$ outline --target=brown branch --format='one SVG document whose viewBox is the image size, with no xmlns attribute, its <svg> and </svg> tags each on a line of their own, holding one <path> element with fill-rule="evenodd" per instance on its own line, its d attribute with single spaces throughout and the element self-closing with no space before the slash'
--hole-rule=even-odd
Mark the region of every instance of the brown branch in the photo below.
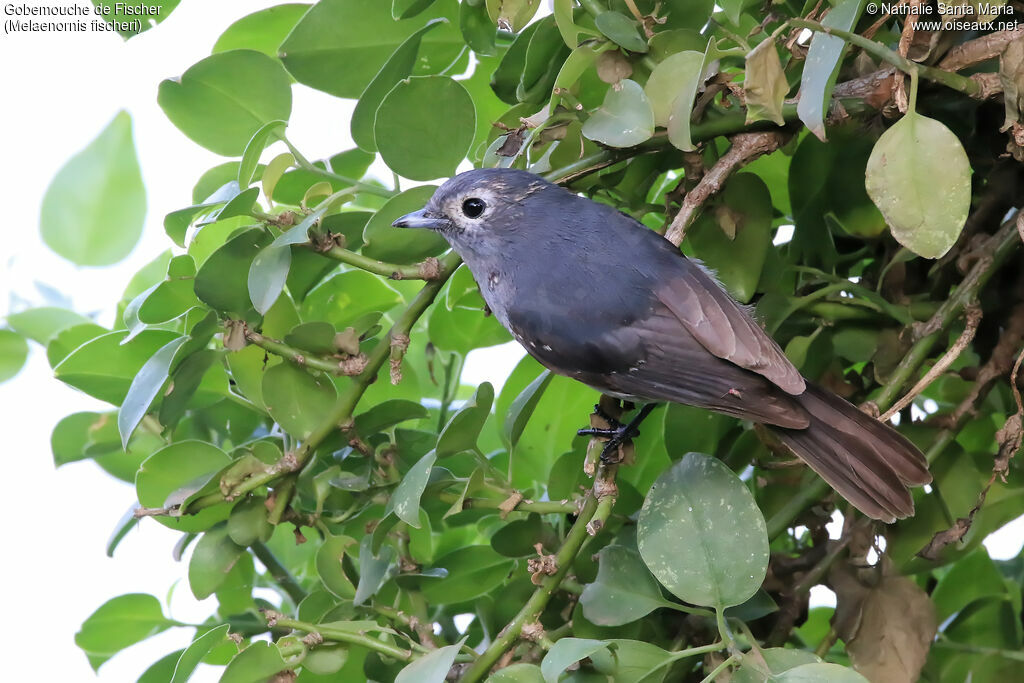
<svg viewBox="0 0 1024 683">
<path fill-rule="evenodd" d="M 682 242 L 686 230 L 696 217 L 700 209 L 706 201 L 720 190 L 730 175 L 736 170 L 760 157 L 781 147 L 789 139 L 790 134 L 780 131 L 742 133 L 733 137 L 731 147 L 701 179 L 698 183 L 685 197 L 679 210 L 666 233 L 666 238 L 677 246 Z"/>
<path fill-rule="evenodd" d="M 958 339 L 928 371 L 903 397 L 898 400 L 882 415 L 878 419 L 884 422 L 888 421 L 891 417 L 905 408 L 953 363 L 972 341 L 982 318 L 981 308 L 975 303 L 971 303 L 966 310 L 966 326 Z"/>
<path fill-rule="evenodd" d="M 1008 44 L 1018 38 L 1024 36 L 1024 23 L 1012 29 L 991 33 L 958 45 L 951 49 L 939 63 L 938 68 L 950 71 L 957 71 L 999 56 Z"/>
</svg>

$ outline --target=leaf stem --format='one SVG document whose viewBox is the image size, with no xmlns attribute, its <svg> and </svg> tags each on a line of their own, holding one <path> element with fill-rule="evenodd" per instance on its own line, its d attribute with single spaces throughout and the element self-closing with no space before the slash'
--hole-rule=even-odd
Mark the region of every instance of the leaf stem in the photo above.
<svg viewBox="0 0 1024 683">
<path fill-rule="evenodd" d="M 701 683 L 710 683 L 721 673 L 735 662 L 739 661 L 741 655 L 737 654 L 733 654 L 714 669 L 705 677 L 702 679 Z"/>
</svg>

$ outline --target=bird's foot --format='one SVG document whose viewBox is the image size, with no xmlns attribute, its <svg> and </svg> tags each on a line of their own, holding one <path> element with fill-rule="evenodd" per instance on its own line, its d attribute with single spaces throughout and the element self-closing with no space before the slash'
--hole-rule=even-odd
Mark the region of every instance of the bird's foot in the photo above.
<svg viewBox="0 0 1024 683">
<path fill-rule="evenodd" d="M 625 455 L 621 447 L 630 443 L 640 433 L 635 424 L 625 424 L 610 415 L 598 403 L 594 409 L 592 423 L 592 427 L 578 430 L 577 434 L 581 436 L 588 436 L 606 441 L 600 455 L 601 463 L 610 464 L 621 462 Z M 607 427 L 598 425 L 607 424 Z"/>
</svg>

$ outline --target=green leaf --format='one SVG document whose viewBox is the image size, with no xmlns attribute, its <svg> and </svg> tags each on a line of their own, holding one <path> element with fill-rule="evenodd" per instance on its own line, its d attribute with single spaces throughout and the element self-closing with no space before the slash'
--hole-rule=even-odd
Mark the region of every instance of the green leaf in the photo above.
<svg viewBox="0 0 1024 683">
<path fill-rule="evenodd" d="M 237 654 L 228 665 L 220 679 L 220 683 L 264 683 L 276 674 L 288 668 L 282 657 L 276 644 L 263 641 L 254 641 L 248 647 Z"/>
<path fill-rule="evenodd" d="M 158 103 L 175 126 L 196 143 L 218 154 L 226 156 L 240 156 L 255 133 L 266 124 L 278 120 L 286 121 L 290 117 L 292 100 L 290 78 L 277 60 L 254 50 L 232 50 L 207 57 L 190 67 L 180 78 L 164 80 L 159 86 Z"/>
<path fill-rule="evenodd" d="M 180 337 L 160 348 L 140 369 L 133 379 L 118 413 L 118 427 L 123 448 L 127 448 L 128 442 L 135 429 L 149 410 L 151 405 L 167 382 L 172 361 L 176 353 L 188 339 L 188 337 Z"/>
<path fill-rule="evenodd" d="M 255 132 L 246 145 L 239 164 L 237 180 L 240 188 L 247 189 L 253 182 L 260 157 L 267 145 L 275 141 L 281 137 L 278 131 L 286 126 L 288 122 L 281 120 L 267 122 Z"/>
<path fill-rule="evenodd" d="M 391 4 L 385 0 L 378 2 L 352 2 L 348 0 L 321 0 L 303 17 L 280 47 L 283 64 L 299 82 L 339 97 L 357 99 L 387 59 L 405 39 L 435 17 L 444 16 L 451 22 L 425 39 L 415 74 L 437 73 L 453 63 L 465 47 L 457 28 L 455 0 L 439 0 L 426 12 L 412 18 L 394 21 L 391 15 Z"/>
<path fill-rule="evenodd" d="M 422 591 L 429 604 L 451 604 L 471 600 L 488 593 L 503 584 L 515 565 L 514 561 L 499 554 L 489 546 L 479 545 L 468 545 L 448 553 L 434 562 L 434 567 L 447 570 L 447 576 L 423 584 Z"/>
<path fill-rule="evenodd" d="M 640 29 L 635 21 L 616 11 L 606 11 L 596 16 L 595 23 L 599 31 L 621 47 L 633 52 L 644 53 L 648 51 L 648 46 L 641 34 Z"/>
<path fill-rule="evenodd" d="M 278 47 L 312 5 L 306 4 L 281 4 L 264 9 L 245 16 L 231 24 L 218 38 L 211 52 L 215 54 L 232 50 L 243 49 L 256 50 L 276 59 L 278 52 Z"/>
<path fill-rule="evenodd" d="M 268 521 L 268 510 L 266 506 L 266 497 L 251 496 L 236 505 L 232 510 L 227 522 L 227 532 L 232 542 L 241 547 L 248 547 L 257 542 L 267 542 L 272 535 L 273 527 Z"/>
<path fill-rule="evenodd" d="M 419 529 L 420 500 L 428 482 L 433 464 L 436 460 L 436 453 L 432 451 L 416 462 L 404 476 L 389 498 L 385 510 L 385 514 L 393 512 L 397 517 L 414 528 Z"/>
<path fill-rule="evenodd" d="M 546 653 L 541 663 L 541 671 L 546 683 L 557 683 L 562 673 L 571 665 L 609 646 L 605 641 L 567 637 L 558 640 Z"/>
<path fill-rule="evenodd" d="M 268 369 L 264 375 L 262 383 L 262 398 L 267 410 L 271 416 L 287 433 L 300 440 L 304 440 L 319 426 L 324 422 L 333 409 L 336 397 L 336 390 L 334 384 L 329 377 L 322 375 L 317 377 L 289 362 L 283 362 Z"/>
<path fill-rule="evenodd" d="M 163 631 L 176 624 L 164 616 L 159 601 L 151 595 L 135 593 L 118 596 L 108 601 L 89 616 L 75 636 L 75 642 L 87 655 L 94 670 L 98 670 L 101 665 L 121 650 Z"/>
<path fill-rule="evenodd" d="M 247 285 L 250 299 L 256 311 L 261 314 L 265 314 L 277 300 L 283 290 L 289 274 L 291 263 L 291 250 L 289 245 L 282 246 L 272 243 L 259 251 L 252 261 L 247 278 Z"/>
<path fill-rule="evenodd" d="M 374 138 L 381 156 L 391 169 L 401 176 L 414 180 L 427 180 L 454 175 L 457 166 L 467 155 L 475 135 L 476 113 L 472 98 L 463 85 L 446 76 L 411 77 L 399 82 L 385 96 L 376 112 L 374 124 Z M 430 107 L 424 107 L 423 102 L 431 102 Z M 443 139 L 444 145 L 436 144 Z"/>
<path fill-rule="evenodd" d="M 653 135 L 655 122 L 650 102 L 639 84 L 629 79 L 624 79 L 615 87 L 609 88 L 602 105 L 584 123 L 582 131 L 587 138 L 614 147 L 632 147 L 645 141 Z"/>
<path fill-rule="evenodd" d="M 6 322 L 10 327 L 24 337 L 45 345 L 58 333 L 75 325 L 93 323 L 90 319 L 70 310 L 56 307 L 38 307 L 7 315 Z"/>
<path fill-rule="evenodd" d="M 259 253 L 270 241 L 269 235 L 261 228 L 251 228 L 238 234 L 212 253 L 199 269 L 194 280 L 194 288 L 196 296 L 215 310 L 247 317 L 253 309 L 249 293 L 248 281 L 251 264 Z"/>
<path fill-rule="evenodd" d="M 360 543 L 359 562 L 359 580 L 353 599 L 354 605 L 360 605 L 376 594 L 379 589 L 397 573 L 398 569 L 395 563 L 396 553 L 394 547 L 387 545 L 383 546 L 376 555 L 372 552 L 373 535 L 365 535 Z"/>
<path fill-rule="evenodd" d="M 500 28 L 515 33 L 523 29 L 535 15 L 541 0 L 486 0 L 486 8 L 491 20 Z"/>
<path fill-rule="evenodd" d="M 768 541 L 764 519 L 750 492 L 731 470 L 718 460 L 699 453 L 689 453 L 657 479 L 645 501 L 638 520 L 638 546 L 643 560 L 662 584 L 677 597 L 692 604 L 723 608 L 743 603 L 760 587 L 766 572 L 768 560 Z"/>
<path fill-rule="evenodd" d="M 525 28 L 515 39 L 512 44 L 507 50 L 492 75 L 490 81 L 492 90 L 502 101 L 510 105 L 518 104 L 517 90 L 524 70 L 527 54 L 532 37 L 536 34 L 543 22 L 537 22 Z"/>
<path fill-rule="evenodd" d="M 219 472 L 231 462 L 230 457 L 219 448 L 212 444 L 196 440 L 184 440 L 169 445 L 156 451 L 143 462 L 136 478 L 136 490 L 141 506 L 158 508 L 164 507 L 169 501 L 176 504 L 184 500 L 188 494 L 202 486 L 211 476 Z M 200 511 L 193 515 L 174 518 L 161 516 L 156 518 L 160 523 L 173 529 L 191 532 L 202 531 L 227 518 L 230 511 L 230 504 L 221 504 Z"/>
<path fill-rule="evenodd" d="M 667 601 L 663 597 L 658 583 L 644 564 L 639 554 L 630 548 L 618 545 L 604 547 L 599 554 L 600 560 L 597 578 L 585 587 L 580 599 L 584 614 L 590 622 L 603 626 L 618 626 L 642 618 L 655 609 L 665 606 Z"/>
<path fill-rule="evenodd" d="M 530 38 L 516 88 L 515 96 L 518 101 L 538 104 L 551 98 L 553 84 L 563 64 L 570 53 L 563 41 L 553 17 L 548 16 L 537 22 L 537 28 Z"/>
<path fill-rule="evenodd" d="M 575 24 L 573 12 L 574 0 L 554 0 L 553 5 L 553 15 L 557 26 L 565 44 L 571 49 L 576 49 L 579 45 L 579 37 L 580 27 Z"/>
<path fill-rule="evenodd" d="M 851 669 L 830 663 L 808 663 L 790 669 L 777 676 L 773 680 L 778 683 L 868 683 L 868 679 Z"/>
<path fill-rule="evenodd" d="M 84 266 L 103 266 L 117 263 L 130 253 L 141 236 L 146 210 L 146 196 L 132 135 L 132 119 L 122 110 L 111 122 L 86 148 L 72 157 L 57 173 L 44 194 L 40 216 L 42 238 L 49 248 L 74 264 Z"/>
<path fill-rule="evenodd" d="M 160 348 L 179 337 L 176 333 L 160 330 L 146 330 L 127 342 L 127 332 L 122 330 L 101 335 L 86 341 L 76 348 L 54 368 L 56 378 L 100 400 L 117 405 L 122 403 L 132 382 L 143 366 Z M 75 326 L 57 336 L 51 346 L 65 335 L 73 332 L 82 326 Z"/>
<path fill-rule="evenodd" d="M 846 44 L 843 39 L 821 32 L 815 32 L 811 41 L 802 73 L 797 112 L 800 119 L 814 135 L 822 141 L 826 139 L 824 120 Z M 863 0 L 840 0 L 825 16 L 822 21 L 823 26 L 849 31 L 853 29 L 862 13 Z"/>
<path fill-rule="evenodd" d="M 179 650 L 169 653 L 149 666 L 139 677 L 135 683 L 165 683 L 170 680 L 173 675 L 175 666 L 183 650 Z"/>
<path fill-rule="evenodd" d="M 29 348 L 23 336 L 16 332 L 0 328 L 0 383 L 7 381 L 17 375 L 27 360 Z"/>
<path fill-rule="evenodd" d="M 691 85 L 699 80 L 703 69 L 704 57 L 702 52 L 687 50 L 670 55 L 659 63 L 652 72 L 644 88 L 653 110 L 655 123 L 660 126 L 667 126 L 676 100 L 685 93 L 689 93 L 692 89 Z"/>
<path fill-rule="evenodd" d="M 395 399 L 380 403 L 355 417 L 355 424 L 356 432 L 364 438 L 389 429 L 398 424 L 411 420 L 418 420 L 428 417 L 428 410 L 418 402 L 401 399 Z"/>
<path fill-rule="evenodd" d="M 932 592 L 931 598 L 936 608 L 936 618 L 938 623 L 943 623 L 950 617 L 977 600 L 987 597 L 1007 595 L 1007 591 L 997 568 L 984 547 L 979 547 L 955 563 L 946 574 L 942 576 Z"/>
<path fill-rule="evenodd" d="M 439 435 L 436 448 L 437 457 L 442 458 L 476 448 L 479 435 L 490 412 L 494 397 L 493 386 L 488 382 L 483 382 L 477 389 L 473 396 L 467 400 L 460 410 L 452 416 Z"/>
<path fill-rule="evenodd" d="M 516 663 L 498 670 L 485 680 L 489 683 L 544 683 L 545 680 L 540 667 L 533 664 L 521 663 Z"/>
<path fill-rule="evenodd" d="M 673 656 L 665 650 L 651 643 L 626 639 L 613 639 L 605 642 L 610 646 L 607 650 L 599 650 L 591 655 L 594 670 L 610 676 L 618 683 L 638 681 L 645 683 L 659 683 L 666 677 L 668 665 L 673 660 Z"/>
<path fill-rule="evenodd" d="M 350 600 L 354 598 L 356 591 L 355 585 L 346 573 L 344 567 L 343 559 L 347 551 L 351 556 L 351 551 L 357 544 L 356 540 L 348 536 L 327 536 L 316 553 L 315 561 L 317 572 L 325 588 L 333 595 L 344 600 Z"/>
<path fill-rule="evenodd" d="M 510 447 L 514 447 L 518 442 L 526 425 L 533 413 L 545 390 L 551 382 L 553 375 L 549 370 L 545 370 L 526 387 L 513 401 L 505 417 L 503 435 L 505 441 Z"/>
<path fill-rule="evenodd" d="M 714 50 L 714 43 L 712 39 L 708 44 L 702 58 L 700 69 L 695 72 L 690 72 L 689 79 L 683 82 L 678 90 L 679 94 L 673 100 L 667 123 L 667 127 L 669 139 L 673 146 L 683 151 L 693 151 L 695 147 L 691 138 L 690 126 L 693 109 L 697 94 L 705 79 L 705 71 L 707 64 L 711 61 Z"/>
<path fill-rule="evenodd" d="M 732 296 L 742 303 L 748 303 L 756 293 L 772 237 L 773 208 L 768 188 L 759 177 L 751 173 L 738 173 L 728 180 L 713 209 L 704 211 L 686 235 L 695 255 L 714 271 Z"/>
<path fill-rule="evenodd" d="M 186 683 L 197 667 L 213 648 L 227 641 L 227 637 L 230 626 L 226 623 L 211 629 L 196 638 L 181 654 L 176 663 L 170 683 Z"/>
<path fill-rule="evenodd" d="M 369 314 L 387 311 L 402 301 L 399 293 L 379 277 L 361 270 L 353 270 L 340 273 L 321 283 L 309 293 L 303 303 L 302 314 L 304 319 L 327 321 L 339 330 L 343 330 Z"/>
<path fill-rule="evenodd" d="M 744 81 L 744 95 L 747 108 L 746 124 L 762 120 L 769 120 L 781 126 L 785 123 L 782 113 L 783 103 L 789 87 L 773 38 L 766 38 L 747 54 Z"/>
<path fill-rule="evenodd" d="M 819 663 L 820 659 L 813 653 L 801 650 L 777 647 L 759 650 L 765 663 L 763 665 L 755 656 L 745 656 L 740 667 L 733 675 L 731 683 L 765 683 L 778 680 L 777 675 L 801 665 Z"/>
<path fill-rule="evenodd" d="M 212 528 L 201 536 L 194 550 L 189 563 L 188 574 L 190 587 L 194 596 L 201 600 L 213 594 L 223 583 L 245 549 L 231 540 L 226 524 L 221 524 Z"/>
<path fill-rule="evenodd" d="M 437 186 L 425 185 L 409 189 L 388 200 L 367 222 L 362 236 L 365 241 L 362 251 L 366 256 L 383 261 L 402 264 L 410 264 L 441 253 L 448 248 L 447 242 L 438 234 L 432 231 L 403 229 L 392 227 L 392 222 L 403 215 L 422 208 L 432 196 Z"/>
<path fill-rule="evenodd" d="M 290 168 L 295 162 L 293 155 L 289 153 L 282 153 L 273 158 L 267 165 L 263 173 L 261 182 L 265 197 L 269 199 L 273 197 L 274 190 L 278 182 L 286 170 Z"/>
<path fill-rule="evenodd" d="M 946 254 L 957 240 L 965 224 L 971 203 L 971 167 L 965 151 L 956 135 L 940 122 L 911 111 L 878 138 L 867 164 L 865 185 L 869 196 L 882 213 L 897 240 L 918 255 L 928 258 L 938 258 Z"/>
<path fill-rule="evenodd" d="M 423 37 L 430 31 L 446 21 L 442 19 L 436 19 L 429 22 L 406 39 L 398 46 L 360 96 L 351 116 L 350 127 L 352 138 L 360 149 L 370 152 L 377 152 L 377 147 L 374 136 L 374 124 L 377 111 L 381 103 L 388 94 L 401 80 L 409 77 L 412 73 Z"/>
<path fill-rule="evenodd" d="M 74 351 L 87 342 L 108 333 L 107 329 L 92 323 L 86 323 L 78 325 L 74 325 L 56 334 L 47 344 L 47 360 L 53 369 L 58 365 Z M 123 389 L 127 390 L 127 383 Z"/>
<path fill-rule="evenodd" d="M 496 35 L 496 27 L 489 17 L 484 3 L 475 4 L 463 1 L 460 5 L 460 31 L 467 45 L 478 55 L 495 55 L 497 51 L 495 39 Z"/>
<path fill-rule="evenodd" d="M 416 659 L 401 670 L 396 678 L 394 683 L 444 683 L 459 651 L 465 639 L 464 637 L 459 643 L 442 647 L 432 651 Z"/>
<path fill-rule="evenodd" d="M 423 11 L 436 1 L 434 0 L 392 0 L 392 15 L 393 19 L 397 20 L 410 18 L 415 16 Z"/>
</svg>

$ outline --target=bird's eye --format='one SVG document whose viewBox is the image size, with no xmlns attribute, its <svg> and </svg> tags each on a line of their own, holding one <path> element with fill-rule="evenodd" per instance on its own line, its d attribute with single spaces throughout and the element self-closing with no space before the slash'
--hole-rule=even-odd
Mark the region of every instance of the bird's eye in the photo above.
<svg viewBox="0 0 1024 683">
<path fill-rule="evenodd" d="M 484 211 L 486 207 L 486 203 L 482 199 L 471 197 L 463 201 L 462 208 L 462 212 L 471 219 L 479 217 Z"/>
</svg>

